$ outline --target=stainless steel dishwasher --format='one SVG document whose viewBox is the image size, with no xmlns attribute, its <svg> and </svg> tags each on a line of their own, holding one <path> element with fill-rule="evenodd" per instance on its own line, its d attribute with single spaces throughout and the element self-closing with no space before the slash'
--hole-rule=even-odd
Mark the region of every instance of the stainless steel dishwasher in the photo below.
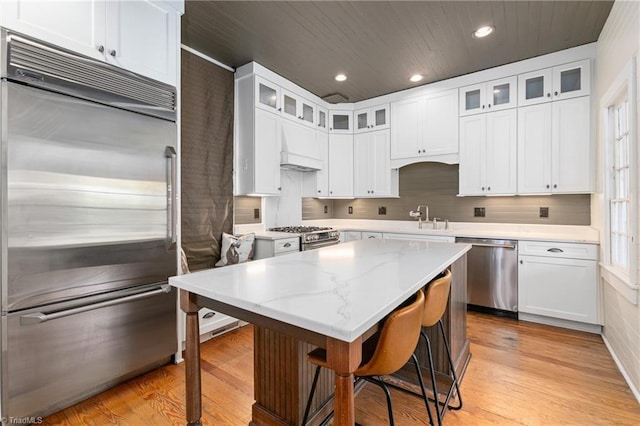
<svg viewBox="0 0 640 426">
<path fill-rule="evenodd" d="M 513 317 L 517 317 L 518 284 L 517 275 L 517 241 L 513 240 L 480 239 L 470 238 L 456 238 L 456 242 L 471 244 L 472 248 L 467 255 L 467 297 L 468 309 L 476 310 Z"/>
</svg>

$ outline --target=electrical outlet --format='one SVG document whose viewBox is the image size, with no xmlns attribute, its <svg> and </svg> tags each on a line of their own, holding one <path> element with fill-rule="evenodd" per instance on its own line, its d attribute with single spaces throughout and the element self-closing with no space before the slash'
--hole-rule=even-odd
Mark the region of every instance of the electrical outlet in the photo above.
<svg viewBox="0 0 640 426">
<path fill-rule="evenodd" d="M 260 210 L 259 208 L 255 208 L 254 211 L 254 219 L 259 219 L 260 217 Z"/>
<path fill-rule="evenodd" d="M 349 215 L 353 214 L 353 208 L 352 206 L 348 206 L 348 214 L 351 214 Z"/>
<path fill-rule="evenodd" d="M 328 205 L 324 205 L 324 214 L 327 214 L 328 212 Z"/>
<path fill-rule="evenodd" d="M 549 216 L 549 207 L 540 207 L 539 210 L 539 217 L 542 218 L 548 218 Z"/>
<path fill-rule="evenodd" d="M 474 207 L 474 217 L 485 217 L 485 208 L 483 207 Z"/>
<path fill-rule="evenodd" d="M 378 208 L 378 215 L 386 215 L 387 211 L 386 210 L 386 206 L 381 206 L 379 207 Z"/>
</svg>

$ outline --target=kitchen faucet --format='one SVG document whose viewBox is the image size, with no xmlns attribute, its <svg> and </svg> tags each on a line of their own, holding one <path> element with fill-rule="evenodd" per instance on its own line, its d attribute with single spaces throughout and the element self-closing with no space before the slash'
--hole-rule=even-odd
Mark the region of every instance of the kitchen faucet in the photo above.
<svg viewBox="0 0 640 426">
<path fill-rule="evenodd" d="M 422 229 L 422 226 L 423 222 L 430 222 L 429 221 L 429 210 L 428 206 L 424 205 L 418 205 L 417 209 L 414 211 L 410 211 L 409 213 L 410 217 L 417 217 L 418 221 L 419 229 Z M 422 214 L 420 210 L 420 209 L 424 207 L 425 211 L 425 217 L 424 221 L 422 219 Z"/>
</svg>

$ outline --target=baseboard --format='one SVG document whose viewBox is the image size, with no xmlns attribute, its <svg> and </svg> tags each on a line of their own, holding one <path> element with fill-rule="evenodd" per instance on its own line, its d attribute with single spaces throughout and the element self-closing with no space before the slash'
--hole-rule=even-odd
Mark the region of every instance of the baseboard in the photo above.
<svg viewBox="0 0 640 426">
<path fill-rule="evenodd" d="M 592 324 L 543 316 L 540 315 L 518 312 L 518 319 L 526 321 L 565 328 L 597 334 L 601 334 L 602 330 L 602 326 L 597 324 Z"/>
<path fill-rule="evenodd" d="M 640 392 L 635 386 L 627 373 L 608 340 L 604 334 L 602 334 L 602 338 L 608 350 L 619 370 L 626 382 L 639 404 L 640 404 Z"/>
</svg>

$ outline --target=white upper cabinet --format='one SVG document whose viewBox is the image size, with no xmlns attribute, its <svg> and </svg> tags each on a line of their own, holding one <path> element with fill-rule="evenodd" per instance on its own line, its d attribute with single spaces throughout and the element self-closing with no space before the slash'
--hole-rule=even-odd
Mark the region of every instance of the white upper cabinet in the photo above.
<svg viewBox="0 0 640 426">
<path fill-rule="evenodd" d="M 516 130 L 517 116 L 515 109 L 489 113 L 460 118 L 460 155 L 459 178 L 459 195 L 500 195 L 515 194 L 517 173 L 516 169 L 517 163 L 516 151 L 517 147 L 517 134 Z"/>
<path fill-rule="evenodd" d="M 300 96 L 283 89 L 281 91 L 281 106 L 283 117 L 298 121 L 310 127 L 315 127 L 317 118 L 316 117 L 316 105 Z"/>
<path fill-rule="evenodd" d="M 318 106 L 316 109 L 317 116 L 316 117 L 316 123 L 318 130 L 325 131 L 323 132 L 328 132 L 328 112 L 327 110 L 323 108 Z"/>
<path fill-rule="evenodd" d="M 359 197 L 375 197 L 388 196 L 392 195 L 392 174 L 398 171 L 391 171 L 389 151 L 390 142 L 390 133 L 388 129 L 354 135 L 354 196 Z"/>
<path fill-rule="evenodd" d="M 590 97 L 586 96 L 549 103 L 545 103 L 520 108 L 518 112 L 518 194 L 557 193 L 588 193 L 593 191 L 593 162 L 590 135 Z"/>
<path fill-rule="evenodd" d="M 354 115 L 355 127 L 354 132 L 359 133 L 389 128 L 389 104 L 384 104 L 371 108 L 355 111 Z"/>
<path fill-rule="evenodd" d="M 329 160 L 329 197 L 353 197 L 354 192 L 353 181 L 354 156 L 353 155 L 353 135 L 341 134 L 329 134 L 329 152 L 328 156 Z"/>
<path fill-rule="evenodd" d="M 469 115 L 513 108 L 517 106 L 517 95 L 516 91 L 517 81 L 517 76 L 510 77 L 464 87 L 459 89 L 460 103 L 460 116 L 464 116 Z"/>
<path fill-rule="evenodd" d="M 334 133 L 353 134 L 353 114 L 351 111 L 329 110 L 329 132 Z"/>
<path fill-rule="evenodd" d="M 255 76 L 255 106 L 277 114 L 281 111 L 280 96 L 280 87 L 259 76 Z"/>
<path fill-rule="evenodd" d="M 0 24 L 5 27 L 45 41 L 89 57 L 102 60 L 128 70 L 174 86 L 177 82 L 179 38 L 178 28 L 180 15 L 174 8 L 159 2 L 145 0 L 135 1 L 101 1 L 97 0 L 56 2 L 50 1 L 2 0 L 0 8 Z"/>
<path fill-rule="evenodd" d="M 398 101 L 391 104 L 391 153 L 392 167 L 399 167 L 416 161 L 428 161 L 432 157 L 458 153 L 458 89 L 453 89 L 430 95 Z"/>
<path fill-rule="evenodd" d="M 518 97 L 520 106 L 531 105 L 576 97 L 584 96 L 590 94 L 590 65 L 591 63 L 589 59 L 526 73 L 518 76 L 519 92 Z"/>
</svg>

